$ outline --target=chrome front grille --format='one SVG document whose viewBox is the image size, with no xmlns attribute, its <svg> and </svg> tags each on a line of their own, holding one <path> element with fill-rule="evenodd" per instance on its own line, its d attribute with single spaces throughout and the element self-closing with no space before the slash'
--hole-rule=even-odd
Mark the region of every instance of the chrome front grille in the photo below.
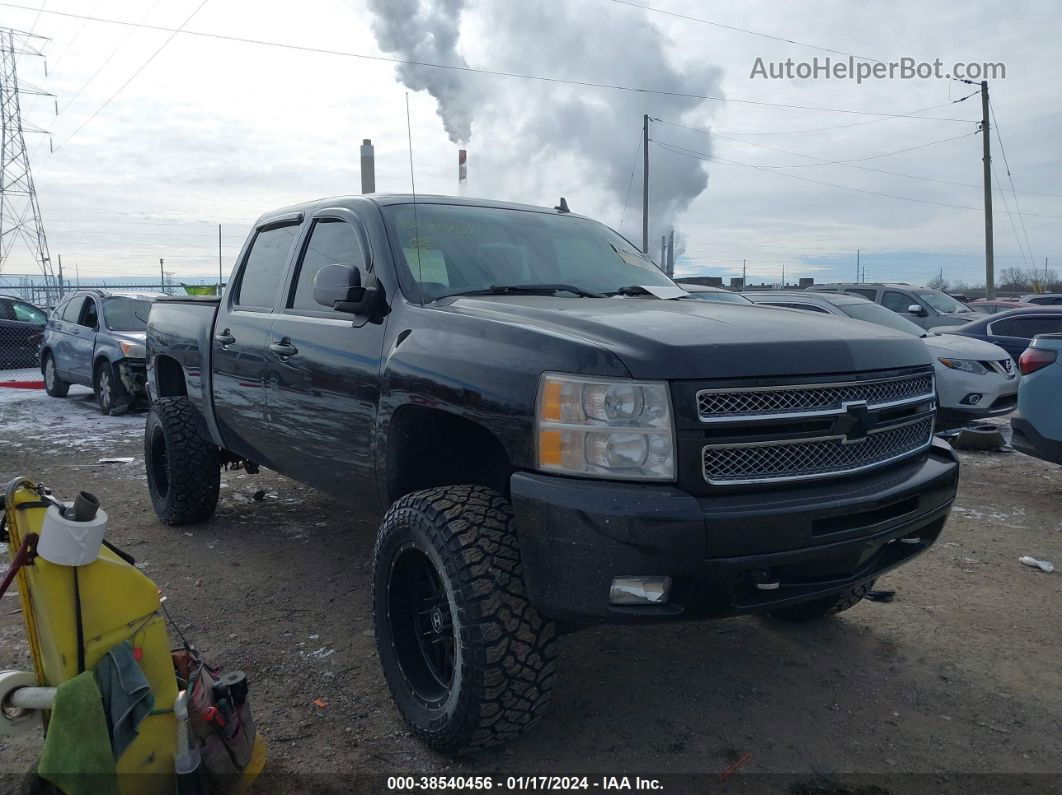
<svg viewBox="0 0 1062 795">
<path fill-rule="evenodd" d="M 705 480 L 710 484 L 733 485 L 789 480 L 800 480 L 847 474 L 883 465 L 915 453 L 928 447 L 932 439 L 935 415 L 929 414 L 913 421 L 869 431 L 863 440 L 849 441 L 843 436 L 833 436 L 781 441 L 708 445 L 703 448 L 703 471 Z"/>
<path fill-rule="evenodd" d="M 864 402 L 872 409 L 901 403 L 935 399 L 934 377 L 930 371 L 878 379 L 837 383 L 765 387 L 705 389 L 697 393 L 698 413 L 700 420 L 705 423 L 726 422 L 792 414 L 804 416 L 839 413 L 846 403 Z"/>
</svg>

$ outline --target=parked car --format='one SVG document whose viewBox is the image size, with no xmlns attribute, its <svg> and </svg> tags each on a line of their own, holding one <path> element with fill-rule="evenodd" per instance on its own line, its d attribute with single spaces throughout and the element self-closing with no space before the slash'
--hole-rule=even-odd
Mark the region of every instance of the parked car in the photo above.
<svg viewBox="0 0 1062 795">
<path fill-rule="evenodd" d="M 947 325 L 962 325 L 974 319 L 973 310 L 965 304 L 937 289 L 913 287 L 902 283 L 843 283 L 839 284 L 817 285 L 807 288 L 809 292 L 840 292 L 862 296 L 903 316 L 925 329 Z"/>
<path fill-rule="evenodd" d="M 9 369 L 35 367 L 38 362 L 38 352 L 46 321 L 46 313 L 38 307 L 13 296 L 0 296 L 0 369 Z"/>
<path fill-rule="evenodd" d="M 845 294 L 765 291 L 746 293 L 748 298 L 758 304 L 793 309 L 842 315 L 899 330 L 922 339 L 933 358 L 938 399 L 937 428 L 941 430 L 963 426 L 974 420 L 1010 413 L 1016 407 L 1018 386 L 1017 369 L 1008 353 L 997 345 L 948 333 L 929 333 L 901 316 L 862 297 Z"/>
<path fill-rule="evenodd" d="M 1023 374 L 1019 395 L 1018 411 L 1011 419 L 1012 433 L 1012 445 L 1021 452 L 1062 465 L 1062 407 L 1059 402 L 1062 389 L 1062 334 L 1045 334 L 1035 337 L 1019 359 L 1019 366 Z"/>
<path fill-rule="evenodd" d="M 151 303 L 158 298 L 157 294 L 113 294 L 96 290 L 79 290 L 61 302 L 49 316 L 41 348 L 41 365 L 47 393 L 54 397 L 65 397 L 71 384 L 81 384 L 93 388 L 100 411 L 105 414 L 123 413 L 136 401 L 146 397 L 144 337 Z"/>
<path fill-rule="evenodd" d="M 677 282 L 678 286 L 687 292 L 690 298 L 697 300 L 742 304 L 751 304 L 749 300 L 740 294 L 723 288 L 682 282 Z"/>
<path fill-rule="evenodd" d="M 535 722 L 548 703 L 555 672 L 556 632 L 591 625 L 703 619 L 758 612 L 800 622 L 857 605 L 875 578 L 928 548 L 940 534 L 955 494 L 958 466 L 950 447 L 934 437 L 933 368 L 925 346 L 913 336 L 843 318 L 676 298 L 682 293 L 634 244 L 597 222 L 566 211 L 469 199 L 378 195 L 324 199 L 271 212 L 257 219 L 221 299 L 162 299 L 152 305 L 147 335 L 150 408 L 145 430 L 145 463 L 150 499 L 159 518 L 172 525 L 207 520 L 216 507 L 222 465 L 265 466 L 383 518 L 375 543 L 371 592 L 378 657 L 396 705 L 416 735 L 434 748 L 453 754 L 510 740 Z"/>
<path fill-rule="evenodd" d="M 1062 305 L 1062 293 L 1035 293 L 1021 296 L 1021 301 L 1026 303 L 1042 305 Z"/>
<path fill-rule="evenodd" d="M 995 314 L 1012 309 L 1028 306 L 1026 303 L 1018 299 L 978 299 L 969 303 L 969 307 L 979 314 Z"/>
<path fill-rule="evenodd" d="M 1053 334 L 1062 332 L 1062 307 L 1050 306 L 1017 308 L 989 316 L 980 316 L 968 324 L 957 328 L 951 327 L 934 329 L 941 331 L 988 341 L 1005 349 L 1016 362 L 1034 337 L 1039 334 Z"/>
</svg>

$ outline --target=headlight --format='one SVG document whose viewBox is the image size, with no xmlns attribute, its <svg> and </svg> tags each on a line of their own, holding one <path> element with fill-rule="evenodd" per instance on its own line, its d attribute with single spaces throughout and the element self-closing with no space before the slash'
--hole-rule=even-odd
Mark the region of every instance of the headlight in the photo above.
<svg viewBox="0 0 1062 795">
<path fill-rule="evenodd" d="M 144 345 L 137 343 L 123 341 L 118 344 L 124 355 L 131 358 L 146 358 L 146 350 Z"/>
<path fill-rule="evenodd" d="M 953 369 L 974 374 L 985 374 L 989 371 L 978 360 L 955 359 L 953 358 L 939 357 L 938 360 L 947 367 Z"/>
<path fill-rule="evenodd" d="M 536 411 L 537 466 L 539 470 L 577 475 L 630 480 L 673 480 L 675 476 L 674 434 L 668 388 L 664 383 L 550 374 L 544 374 L 540 383 Z"/>
</svg>

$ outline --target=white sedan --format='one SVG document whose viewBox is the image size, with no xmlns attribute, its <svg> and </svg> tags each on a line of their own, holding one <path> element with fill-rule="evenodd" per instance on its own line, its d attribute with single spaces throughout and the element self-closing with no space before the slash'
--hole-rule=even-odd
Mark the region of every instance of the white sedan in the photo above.
<svg viewBox="0 0 1062 795">
<path fill-rule="evenodd" d="M 898 314 L 864 298 L 846 294 L 788 291 L 743 292 L 754 303 L 786 308 L 840 315 L 897 329 L 922 338 L 932 356 L 935 369 L 938 400 L 937 426 L 942 429 L 960 427 L 976 420 L 1010 413 L 1017 405 L 1018 372 L 1012 358 L 1003 348 L 988 342 L 954 334 L 928 332 Z"/>
</svg>

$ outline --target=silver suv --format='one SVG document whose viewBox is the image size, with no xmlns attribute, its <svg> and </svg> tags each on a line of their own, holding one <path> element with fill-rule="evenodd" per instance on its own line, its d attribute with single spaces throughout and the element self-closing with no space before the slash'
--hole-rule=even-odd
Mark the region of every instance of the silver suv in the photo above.
<svg viewBox="0 0 1062 795">
<path fill-rule="evenodd" d="M 840 283 L 836 284 L 813 285 L 807 291 L 842 293 L 862 296 L 898 313 L 925 329 L 941 326 L 959 326 L 977 319 L 977 314 L 966 305 L 937 289 L 913 287 L 903 283 Z"/>
</svg>

